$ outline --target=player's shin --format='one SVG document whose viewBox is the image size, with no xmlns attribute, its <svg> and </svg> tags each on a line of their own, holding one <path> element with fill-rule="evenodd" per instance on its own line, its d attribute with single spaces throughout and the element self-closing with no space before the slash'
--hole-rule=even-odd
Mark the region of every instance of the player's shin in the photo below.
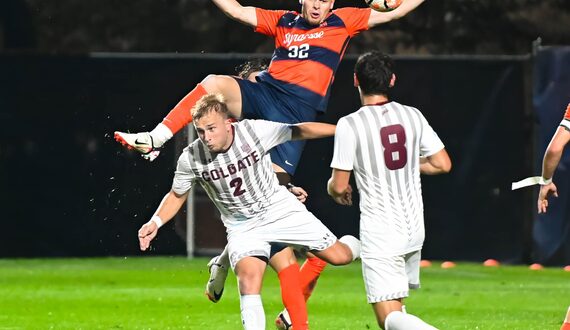
<svg viewBox="0 0 570 330">
<path fill-rule="evenodd" d="M 161 123 L 168 128 L 172 134 L 175 134 L 192 121 L 191 109 L 198 101 L 201 97 L 207 94 L 206 89 L 199 83 L 195 88 L 182 99 L 167 115 Z M 167 140 L 159 140 L 165 136 L 156 136 L 152 135 L 156 128 L 150 133 L 157 142 L 161 144 Z"/>
<path fill-rule="evenodd" d="M 302 292 L 300 284 L 299 271 L 299 265 L 295 263 L 284 269 L 279 272 L 278 275 L 280 281 L 283 303 L 288 312 L 292 322 L 293 329 L 297 330 L 308 329 L 308 319 L 306 305 Z"/>
<path fill-rule="evenodd" d="M 311 295 L 316 285 L 318 279 L 321 273 L 324 269 L 326 267 L 327 263 L 317 257 L 308 257 L 301 267 L 300 274 L 300 283 L 303 294 L 305 301 L 307 301 Z"/>
<path fill-rule="evenodd" d="M 258 295 L 240 295 L 240 300 L 242 323 L 245 330 L 265 330 L 265 318 L 264 311 L 262 303 L 261 296 L 257 294 Z"/>
<path fill-rule="evenodd" d="M 411 314 L 405 314 L 399 311 L 392 311 L 386 318 L 384 326 L 384 330 L 406 330 L 410 329 L 421 330 L 436 330 L 438 329 L 426 323 L 419 318 Z"/>
</svg>

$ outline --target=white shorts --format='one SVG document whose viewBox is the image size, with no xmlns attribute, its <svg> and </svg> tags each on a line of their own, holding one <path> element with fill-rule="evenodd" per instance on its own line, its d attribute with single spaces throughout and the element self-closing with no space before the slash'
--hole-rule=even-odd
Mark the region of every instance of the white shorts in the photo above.
<svg viewBox="0 0 570 330">
<path fill-rule="evenodd" d="M 421 249 L 404 255 L 391 256 L 368 257 L 362 257 L 362 269 L 368 303 L 374 303 L 408 297 L 409 295 L 409 289 L 416 289 L 420 287 L 420 281 L 419 279 L 420 271 Z"/>
<path fill-rule="evenodd" d="M 311 213 L 306 210 L 292 212 L 286 216 L 272 222 L 262 223 L 253 228 L 243 232 L 235 231 L 228 234 L 228 246 L 229 257 L 232 269 L 234 269 L 238 261 L 245 257 L 252 256 L 257 256 L 269 259 L 271 248 L 270 243 L 280 243 L 303 249 L 322 251 L 333 245 L 337 241 L 337 237 L 319 220 Z"/>
</svg>

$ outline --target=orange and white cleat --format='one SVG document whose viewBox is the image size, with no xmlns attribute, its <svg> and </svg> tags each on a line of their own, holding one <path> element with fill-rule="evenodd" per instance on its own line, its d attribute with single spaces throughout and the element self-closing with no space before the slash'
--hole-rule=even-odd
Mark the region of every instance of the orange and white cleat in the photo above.
<svg viewBox="0 0 570 330">
<path fill-rule="evenodd" d="M 115 140 L 125 147 L 131 150 L 135 150 L 141 153 L 142 157 L 147 160 L 152 161 L 158 157 L 160 150 L 154 146 L 152 137 L 149 132 L 135 133 L 128 133 L 116 131 L 114 135 Z"/>
</svg>

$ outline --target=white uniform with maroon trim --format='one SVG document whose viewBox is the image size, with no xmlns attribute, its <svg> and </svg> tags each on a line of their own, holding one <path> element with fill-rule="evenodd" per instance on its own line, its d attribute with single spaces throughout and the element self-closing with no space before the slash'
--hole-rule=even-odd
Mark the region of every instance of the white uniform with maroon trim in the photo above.
<svg viewBox="0 0 570 330">
<path fill-rule="evenodd" d="M 278 144 L 291 140 L 291 125 L 261 120 L 244 120 L 233 124 L 234 139 L 229 149 L 223 153 L 211 153 L 198 138 L 185 149 L 179 159 L 173 182 L 172 189 L 176 194 L 183 194 L 190 190 L 194 182 L 199 182 L 203 187 L 220 212 L 222 220 L 227 230 L 230 261 L 233 268 L 240 259 L 246 256 L 261 256 L 269 258 L 270 248 L 269 241 L 305 247 L 310 250 L 323 250 L 335 243 L 336 237 L 283 186 L 280 186 L 274 172 L 268 151 Z"/>
<path fill-rule="evenodd" d="M 362 245 L 361 257 L 363 264 L 363 271 L 369 303 L 399 298 L 408 297 L 408 287 L 418 287 L 420 253 L 425 236 L 420 174 L 420 156 L 426 157 L 434 154 L 443 149 L 444 145 L 419 110 L 392 101 L 381 105 L 365 106 L 353 113 L 340 119 L 336 128 L 334 152 L 331 167 L 342 170 L 353 171 L 360 196 L 360 237 Z"/>
</svg>

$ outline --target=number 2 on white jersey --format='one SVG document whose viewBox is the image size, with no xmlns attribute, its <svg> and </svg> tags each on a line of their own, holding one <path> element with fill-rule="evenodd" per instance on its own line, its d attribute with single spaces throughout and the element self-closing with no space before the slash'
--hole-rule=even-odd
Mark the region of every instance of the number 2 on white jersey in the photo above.
<svg viewBox="0 0 570 330">
<path fill-rule="evenodd" d="M 234 188 L 233 196 L 237 197 L 241 195 L 247 191 L 241 188 L 243 183 L 242 179 L 240 177 L 236 177 L 230 181 L 230 187 Z"/>
</svg>

